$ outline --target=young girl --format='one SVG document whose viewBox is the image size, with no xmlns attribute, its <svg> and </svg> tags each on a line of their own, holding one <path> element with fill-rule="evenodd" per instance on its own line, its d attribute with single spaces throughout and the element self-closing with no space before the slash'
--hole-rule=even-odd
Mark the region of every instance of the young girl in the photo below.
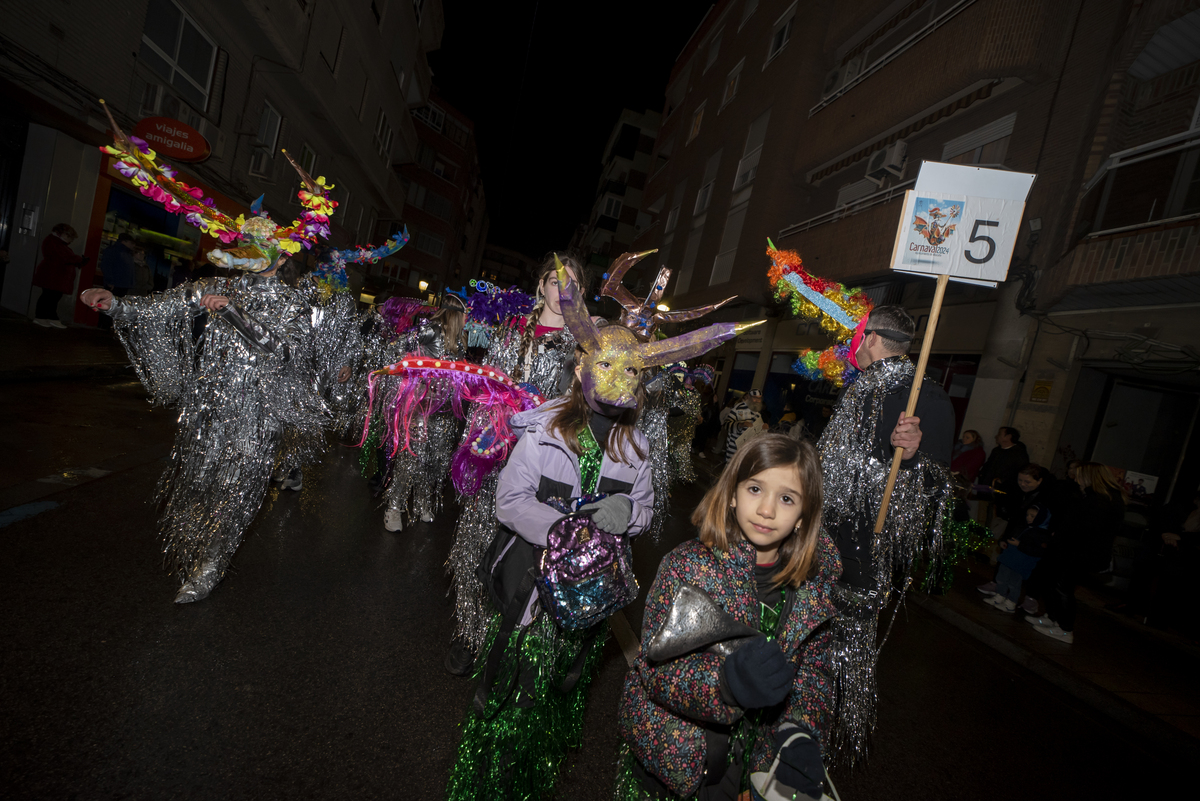
<svg viewBox="0 0 1200 801">
<path fill-rule="evenodd" d="M 570 280 L 586 285 L 586 277 L 580 264 L 567 255 L 551 253 L 538 273 L 537 301 L 529 316 L 510 317 L 496 327 L 482 363 L 499 368 L 517 381 L 532 386 L 536 393 L 546 398 L 557 398 L 570 382 L 576 341 L 564 323 L 560 299 L 560 282 L 555 272 L 557 259 L 564 264 Z M 447 562 L 456 598 L 454 640 L 445 660 L 446 669 L 457 676 L 469 674 L 486 632 L 488 613 L 475 571 L 485 551 L 496 534 L 495 499 L 497 472 L 485 477 L 476 494 L 465 497 Z M 467 419 L 466 431 L 474 430 L 473 420 Z"/>
<path fill-rule="evenodd" d="M 1050 542 L 1050 533 L 1048 529 L 1051 517 L 1050 510 L 1031 504 L 1025 510 L 1025 528 L 1016 536 L 1002 542 L 995 582 L 995 594 L 983 600 L 1002 611 L 1015 612 L 1021 595 L 1022 583 L 1030 578 L 1034 568 L 1045 554 Z"/>
<path fill-rule="evenodd" d="M 469 711 L 448 789 L 449 799 L 534 799 L 550 795 L 565 748 L 579 742 L 585 696 L 601 652 L 604 624 L 589 630 L 563 630 L 533 603 L 537 592 L 532 590 L 509 601 L 521 621 L 510 637 L 496 636 L 503 610 L 491 613 L 488 629 L 493 641 L 487 661 L 500 665 L 495 675 L 515 677 L 511 682 L 488 681 L 488 670 L 476 696 L 485 708 Z M 504 529 L 530 545 L 545 548 L 549 530 L 564 514 L 546 502 L 553 498 L 568 499 L 605 492 L 608 496 L 591 506 L 595 526 L 615 534 L 637 535 L 649 524 L 653 502 L 647 440 L 635 426 L 642 396 L 638 388 L 636 406 L 618 409 L 585 397 L 578 366 L 568 395 L 513 417 L 509 424 L 520 438 L 500 475 L 496 495 L 495 518 Z M 511 560 L 534 550 L 510 540 L 502 558 Z M 621 371 L 637 386 L 639 369 L 629 366 Z M 607 373 L 614 369 L 607 361 L 597 369 Z M 574 667 L 575 681 L 564 681 Z"/>
<path fill-rule="evenodd" d="M 782 434 L 764 434 L 739 449 L 691 517 L 700 536 L 679 546 L 664 558 L 646 601 L 641 652 L 626 678 L 618 721 L 624 744 L 616 796 L 623 801 L 672 798 L 734 799 L 744 790 L 743 775 L 767 771 L 778 753 L 775 790 L 820 798 L 825 777 L 821 750 L 832 702 L 829 622 L 836 613 L 828 593 L 841 568 L 836 548 L 820 527 L 823 492 L 820 465 L 813 445 Z M 686 584 L 701 589 L 736 620 L 761 633 L 725 658 L 705 648 L 657 664 L 648 657 L 647 644 L 664 626 L 680 588 Z"/>
</svg>

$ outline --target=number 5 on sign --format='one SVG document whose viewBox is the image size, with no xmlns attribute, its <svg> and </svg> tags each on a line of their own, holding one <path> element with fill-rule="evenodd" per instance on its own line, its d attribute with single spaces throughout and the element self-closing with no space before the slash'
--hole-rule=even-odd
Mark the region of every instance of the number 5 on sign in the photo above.
<svg viewBox="0 0 1200 801">
<path fill-rule="evenodd" d="M 966 166 L 924 162 L 915 189 L 906 192 L 891 262 L 892 270 L 919 275 L 946 275 L 952 280 L 989 285 L 1004 281 L 1020 229 L 1025 200 L 1035 175 Z"/>
</svg>

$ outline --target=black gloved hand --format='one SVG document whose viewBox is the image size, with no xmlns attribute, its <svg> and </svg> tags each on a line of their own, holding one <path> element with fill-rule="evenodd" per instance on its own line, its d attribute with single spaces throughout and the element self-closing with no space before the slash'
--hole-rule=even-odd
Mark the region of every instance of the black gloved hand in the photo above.
<svg viewBox="0 0 1200 801">
<path fill-rule="evenodd" d="M 775 774 L 776 781 L 802 794 L 819 799 L 824 791 L 825 774 L 823 760 L 819 741 L 812 729 L 806 726 L 795 726 L 785 725 L 776 736 L 776 749 L 783 748 L 779 752 L 780 762 Z M 797 738 L 784 748 L 788 739 L 800 732 L 807 732 L 811 738 Z"/>
<path fill-rule="evenodd" d="M 776 642 L 767 640 L 765 636 L 759 636 L 729 655 L 722 666 L 722 682 L 730 698 L 738 706 L 744 709 L 771 707 L 784 701 L 788 695 L 795 677 L 795 670 Z"/>
</svg>

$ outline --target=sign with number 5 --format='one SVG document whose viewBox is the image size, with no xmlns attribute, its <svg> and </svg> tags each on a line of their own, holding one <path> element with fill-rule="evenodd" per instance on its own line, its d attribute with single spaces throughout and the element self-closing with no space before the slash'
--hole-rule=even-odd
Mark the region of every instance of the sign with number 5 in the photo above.
<svg viewBox="0 0 1200 801">
<path fill-rule="evenodd" d="M 907 191 L 896 237 L 891 264 L 893 270 L 920 275 L 947 275 L 952 280 L 989 285 L 1006 280 L 1008 268 L 1021 226 L 1025 200 L 1035 175 L 974 167 L 924 162 L 916 189 Z"/>
</svg>

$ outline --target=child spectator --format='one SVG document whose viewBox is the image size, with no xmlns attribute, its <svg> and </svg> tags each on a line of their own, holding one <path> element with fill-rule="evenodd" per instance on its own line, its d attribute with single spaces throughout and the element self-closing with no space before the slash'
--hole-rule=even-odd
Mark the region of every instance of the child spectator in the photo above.
<svg viewBox="0 0 1200 801">
<path fill-rule="evenodd" d="M 1048 526 L 1051 516 L 1050 511 L 1031 504 L 1026 510 L 1025 516 L 1026 526 L 1017 536 L 1001 544 L 1002 550 L 998 560 L 994 594 L 986 598 L 985 602 L 1007 612 L 1014 612 L 1021 593 L 1022 582 L 1027 579 L 1048 548 L 1050 537 Z"/>
</svg>

